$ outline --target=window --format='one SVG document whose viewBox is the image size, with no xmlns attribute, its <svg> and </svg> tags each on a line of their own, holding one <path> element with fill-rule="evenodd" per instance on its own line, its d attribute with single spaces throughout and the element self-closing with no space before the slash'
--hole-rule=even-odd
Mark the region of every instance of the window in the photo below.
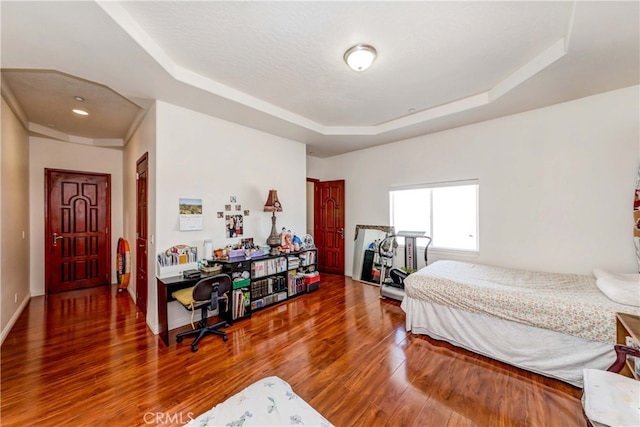
<svg viewBox="0 0 640 427">
<path fill-rule="evenodd" d="M 391 223 L 395 228 L 396 232 L 403 231 L 423 231 L 432 238 L 432 248 L 472 251 L 478 251 L 478 217 L 477 213 L 479 185 L 477 180 L 473 180 L 397 188 L 390 190 L 390 213 Z M 418 239 L 416 244 L 424 246 L 426 243 L 425 239 Z"/>
</svg>

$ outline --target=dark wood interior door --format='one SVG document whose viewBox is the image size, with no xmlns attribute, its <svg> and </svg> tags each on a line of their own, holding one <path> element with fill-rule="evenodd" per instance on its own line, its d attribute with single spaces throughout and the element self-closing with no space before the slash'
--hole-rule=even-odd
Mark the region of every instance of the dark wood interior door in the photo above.
<svg viewBox="0 0 640 427">
<path fill-rule="evenodd" d="M 137 161 L 136 174 L 137 186 L 136 199 L 137 203 L 136 218 L 136 304 L 146 316 L 147 312 L 148 284 L 147 264 L 148 230 L 148 153 L 146 153 Z"/>
<path fill-rule="evenodd" d="M 47 293 L 52 293 L 110 284 L 111 273 L 110 228 L 110 175 L 93 173 L 49 169 L 45 169 L 45 287 Z"/>
<path fill-rule="evenodd" d="M 345 180 L 315 182 L 314 211 L 314 241 L 318 249 L 318 269 L 322 272 L 344 275 L 344 223 L 345 219 L 344 196 Z"/>
</svg>

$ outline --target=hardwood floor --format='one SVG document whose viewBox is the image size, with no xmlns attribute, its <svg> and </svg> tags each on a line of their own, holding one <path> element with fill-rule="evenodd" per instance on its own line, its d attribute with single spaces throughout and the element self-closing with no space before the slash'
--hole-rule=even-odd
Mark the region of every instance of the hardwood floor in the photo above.
<svg viewBox="0 0 640 427">
<path fill-rule="evenodd" d="M 76 425 L 107 426 L 181 425 L 260 378 L 275 375 L 290 383 L 295 392 L 337 426 L 585 426 L 580 403 L 580 390 L 561 382 L 526 372 L 425 337 L 405 333 L 404 315 L 397 302 L 379 299 L 379 289 L 341 276 L 323 275 L 320 290 L 255 313 L 253 317 L 228 327 L 229 341 L 225 343 L 218 337 L 205 337 L 195 354 L 190 351 L 190 339 L 176 345 L 173 330 L 169 348 L 150 332 L 128 294 L 117 294 L 114 288 L 96 288 L 32 299 L 1 347 L 1 403 L 0 424 L 4 427 L 37 424 L 48 426 Z"/>
</svg>

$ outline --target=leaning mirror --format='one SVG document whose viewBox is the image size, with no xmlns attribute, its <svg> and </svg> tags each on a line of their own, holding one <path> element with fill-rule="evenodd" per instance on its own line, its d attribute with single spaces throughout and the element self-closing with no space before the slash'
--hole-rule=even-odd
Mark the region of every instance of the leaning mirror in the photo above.
<svg viewBox="0 0 640 427">
<path fill-rule="evenodd" d="M 394 227 L 390 226 L 366 225 L 356 225 L 354 241 L 354 253 L 352 279 L 368 283 L 379 285 L 381 274 L 381 261 L 376 249 L 378 244 L 384 240 L 385 238 L 394 234 Z"/>
</svg>

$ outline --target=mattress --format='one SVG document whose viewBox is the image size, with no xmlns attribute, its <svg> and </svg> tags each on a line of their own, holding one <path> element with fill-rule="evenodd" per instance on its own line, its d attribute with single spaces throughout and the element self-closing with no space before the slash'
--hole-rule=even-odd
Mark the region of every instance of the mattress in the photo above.
<svg viewBox="0 0 640 427">
<path fill-rule="evenodd" d="M 590 275 L 546 273 L 496 267 L 452 261 L 438 261 L 405 278 L 405 297 L 400 305 L 406 314 L 406 329 L 416 334 L 426 335 L 523 369 L 561 380 L 579 387 L 583 385 L 583 368 L 606 370 L 615 360 L 616 325 L 615 316 L 617 312 L 640 314 L 637 308 L 616 303 L 605 296 L 596 285 L 596 279 Z"/>
<path fill-rule="evenodd" d="M 606 370 L 616 359 L 612 344 L 597 342 L 490 316 L 467 312 L 463 310 L 422 301 L 406 296 L 400 306 L 406 314 L 406 329 L 415 334 L 426 335 L 438 340 L 446 341 L 454 345 L 525 370 L 563 381 L 580 388 L 583 386 L 583 368 Z"/>
<path fill-rule="evenodd" d="M 405 294 L 411 298 L 478 314 L 482 314 L 553 331 L 593 341 L 614 344 L 616 340 L 615 316 L 617 312 L 640 314 L 640 308 L 616 303 L 605 296 L 597 287 L 595 277 L 587 275 L 548 273 L 496 267 L 453 261 L 438 261 L 405 278 Z"/>
</svg>

